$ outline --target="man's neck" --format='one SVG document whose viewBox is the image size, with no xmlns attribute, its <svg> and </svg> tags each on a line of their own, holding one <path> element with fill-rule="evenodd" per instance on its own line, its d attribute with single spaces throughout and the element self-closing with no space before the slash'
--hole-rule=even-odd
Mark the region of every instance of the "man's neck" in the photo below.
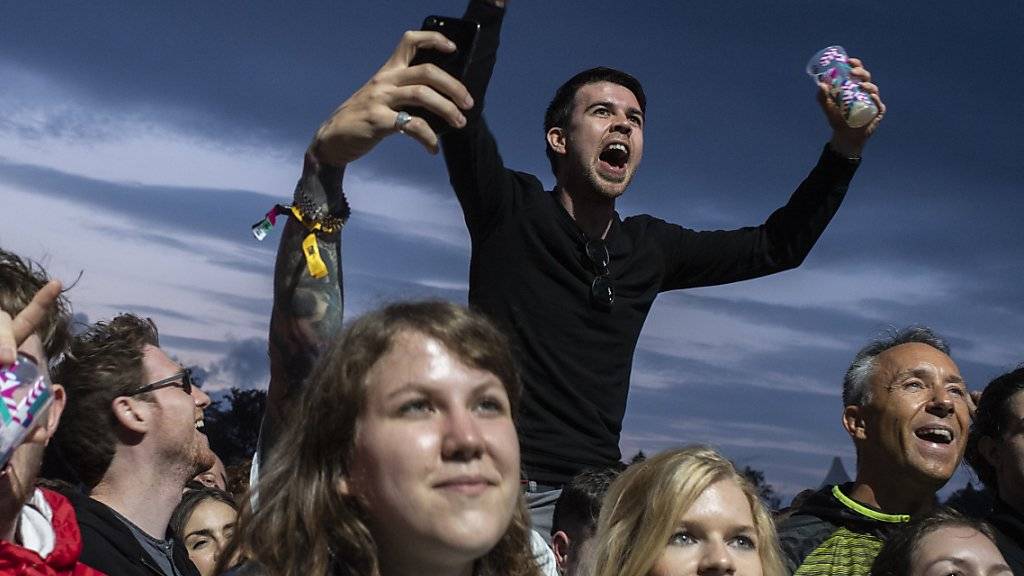
<svg viewBox="0 0 1024 576">
<path fill-rule="evenodd" d="M 898 475 L 892 475 L 887 479 L 873 478 L 867 477 L 859 472 L 851 490 L 847 495 L 857 501 L 875 508 L 887 514 L 902 514 L 913 515 L 928 511 L 934 506 L 936 501 L 935 494 L 938 487 L 925 487 L 917 483 L 908 481 Z"/>
<path fill-rule="evenodd" d="M 132 462 L 116 457 L 101 481 L 90 492 L 89 496 L 106 505 L 131 522 L 147 534 L 158 539 L 165 538 L 170 517 L 180 500 L 187 477 L 187 472 L 167 470 L 167 467 L 155 466 L 150 462 Z"/>
<path fill-rule="evenodd" d="M 615 199 L 603 197 L 596 193 L 581 187 L 568 185 L 564 186 L 560 183 L 557 187 L 558 200 L 588 238 L 605 238 L 608 232 L 615 213 Z"/>
<path fill-rule="evenodd" d="M 15 514 L 12 516 L 0 519 L 0 541 L 12 542 L 16 542 L 16 534 L 19 515 Z"/>
<path fill-rule="evenodd" d="M 17 530 L 21 512 L 28 499 L 32 498 L 31 492 L 26 499 L 18 503 L 19 498 L 15 498 L 12 494 L 7 494 L 4 501 L 0 502 L 0 541 L 17 542 Z"/>
</svg>

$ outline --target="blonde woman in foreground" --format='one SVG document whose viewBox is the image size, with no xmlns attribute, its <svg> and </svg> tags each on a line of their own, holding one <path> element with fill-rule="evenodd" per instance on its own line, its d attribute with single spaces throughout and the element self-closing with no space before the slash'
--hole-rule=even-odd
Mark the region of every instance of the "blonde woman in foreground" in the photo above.
<svg viewBox="0 0 1024 576">
<path fill-rule="evenodd" d="M 780 576 L 785 575 L 773 521 L 752 487 L 723 456 L 709 447 L 694 446 L 667 451 L 630 467 L 614 482 L 605 498 L 594 538 L 582 573 L 597 576 L 678 576 L 729 574 L 740 576 Z"/>
</svg>

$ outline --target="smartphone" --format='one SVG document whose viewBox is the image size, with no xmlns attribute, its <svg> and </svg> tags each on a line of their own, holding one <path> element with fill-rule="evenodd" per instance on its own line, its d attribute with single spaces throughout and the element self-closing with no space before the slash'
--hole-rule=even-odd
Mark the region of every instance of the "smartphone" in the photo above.
<svg viewBox="0 0 1024 576">
<path fill-rule="evenodd" d="M 421 29 L 425 31 L 434 31 L 440 33 L 456 44 L 456 52 L 446 53 L 435 50 L 418 50 L 410 64 L 412 66 L 431 62 L 461 82 L 464 82 L 475 50 L 480 27 L 479 23 L 458 18 L 432 15 L 425 18 Z M 440 135 L 454 128 L 446 120 L 423 108 L 415 107 L 407 109 L 408 114 L 425 119 L 436 134 Z"/>
<path fill-rule="evenodd" d="M 37 417 L 49 406 L 53 399 L 52 386 L 46 375 L 31 357 L 18 353 L 15 363 L 8 365 L 0 365 L 0 468 L 5 466 L 13 452 L 25 439 L 38 421 Z"/>
</svg>

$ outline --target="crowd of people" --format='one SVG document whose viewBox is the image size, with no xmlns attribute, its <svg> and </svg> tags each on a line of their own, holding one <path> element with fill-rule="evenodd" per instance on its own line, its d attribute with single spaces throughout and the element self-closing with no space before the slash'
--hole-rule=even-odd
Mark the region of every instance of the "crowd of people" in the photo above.
<svg viewBox="0 0 1024 576">
<path fill-rule="evenodd" d="M 384 66 L 319 127 L 308 150 L 278 247 L 269 340 L 270 385 L 252 469 L 226 471 L 203 431 L 203 411 L 212 400 L 163 348 L 154 322 L 128 312 L 71 334 L 68 294 L 35 263 L 0 250 L 0 364 L 33 363 L 53 393 L 48 407 L 36 416 L 0 471 L 0 574 L 169 576 L 256 575 L 462 576 L 867 575 L 1024 574 L 1024 367 L 996 378 L 976 397 L 968 390 L 944 338 L 922 325 L 893 331 L 856 352 L 842 381 L 842 420 L 858 455 L 854 481 L 804 492 L 785 510 L 769 510 L 734 464 L 710 446 L 681 446 L 623 467 L 618 445 L 636 342 L 656 296 L 664 291 L 740 281 L 798 267 L 839 208 L 867 142 L 882 122 L 886 108 L 862 61 L 850 58 L 851 75 L 880 111 L 868 125 L 851 128 L 823 83 L 817 97 L 833 135 L 805 180 L 763 224 L 730 231 L 697 232 L 644 214 L 621 219 L 615 208 L 642 159 L 646 100 L 640 81 L 617 69 L 595 68 L 579 73 L 560 86 L 544 116 L 545 146 L 557 186 L 546 192 L 536 176 L 506 168 L 481 112 L 497 55 L 505 1 L 471 0 L 464 17 L 481 25 L 467 73 L 459 80 L 431 64 L 413 64 L 417 52 L 460 49 L 439 32 L 408 31 Z M 441 301 L 393 303 L 343 325 L 342 232 L 351 212 L 341 188 L 345 167 L 397 133 L 443 154 L 471 237 L 469 307 Z M 996 498 L 986 518 L 969 517 L 937 505 L 937 495 L 964 457 Z M 451 128 L 439 136 L 425 119 L 406 112 L 421 109 L 440 116 Z"/>
</svg>

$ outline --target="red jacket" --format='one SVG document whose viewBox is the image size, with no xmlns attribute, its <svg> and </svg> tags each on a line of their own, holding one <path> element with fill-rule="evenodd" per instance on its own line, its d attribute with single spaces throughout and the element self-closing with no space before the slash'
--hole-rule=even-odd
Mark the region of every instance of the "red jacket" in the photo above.
<svg viewBox="0 0 1024 576">
<path fill-rule="evenodd" d="M 50 490 L 42 489 L 44 496 L 52 511 L 52 527 L 56 535 L 56 541 L 53 551 L 44 559 L 37 553 L 7 541 L 0 542 L 0 576 L 105 576 L 101 572 L 78 562 L 82 547 L 82 541 L 74 510 L 68 500 L 63 496 Z"/>
</svg>

